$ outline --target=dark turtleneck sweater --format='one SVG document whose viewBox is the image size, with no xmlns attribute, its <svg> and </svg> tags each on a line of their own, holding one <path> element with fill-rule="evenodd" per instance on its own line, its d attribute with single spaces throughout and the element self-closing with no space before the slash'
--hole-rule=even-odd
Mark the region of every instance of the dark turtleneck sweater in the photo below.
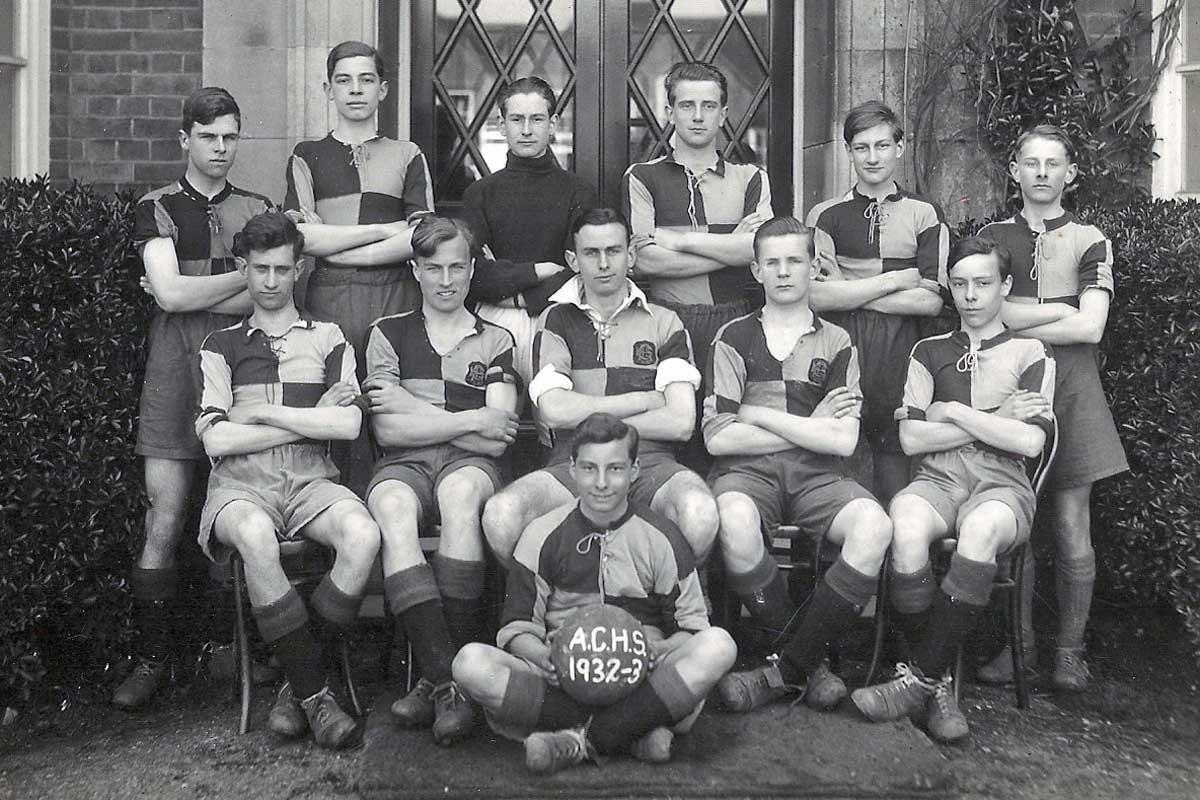
<svg viewBox="0 0 1200 800">
<path fill-rule="evenodd" d="M 543 260 L 565 265 L 564 251 L 570 246 L 570 228 L 577 217 L 596 205 L 596 193 L 587 182 L 559 166 L 549 148 L 541 157 L 525 158 L 508 153 L 506 167 L 469 185 L 463 196 L 463 217 L 473 231 L 478 248 L 488 244 L 497 259 L 493 261 L 476 252 L 476 265 L 469 301 L 499 302 L 522 293 L 529 314 L 534 317 L 548 305 L 548 298 L 574 274 L 567 270 L 539 283 L 534 264 Z"/>
</svg>

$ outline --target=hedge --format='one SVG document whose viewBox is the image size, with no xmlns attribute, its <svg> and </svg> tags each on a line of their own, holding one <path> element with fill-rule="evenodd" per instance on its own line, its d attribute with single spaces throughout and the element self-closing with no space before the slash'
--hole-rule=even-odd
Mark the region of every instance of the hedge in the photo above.
<svg viewBox="0 0 1200 800">
<path fill-rule="evenodd" d="M 98 196 L 85 185 L 57 191 L 42 180 L 0 182 L 0 702 L 29 701 L 34 690 L 49 683 L 86 681 L 126 652 L 131 636 L 130 601 L 123 583 L 140 536 L 145 505 L 140 466 L 133 449 L 149 303 L 136 284 L 138 261 L 131 245 L 132 205 L 130 197 Z"/>
<path fill-rule="evenodd" d="M 140 540 L 145 505 L 140 466 L 133 449 L 146 328 L 151 305 L 136 285 L 140 266 L 130 243 L 132 204 L 129 196 L 101 197 L 84 185 L 52 190 L 45 180 L 0 182 L 0 705 L 45 697 L 47 686 L 100 685 L 106 667 L 127 654 L 132 637 L 125 577 Z M 1104 345 L 1104 381 L 1133 470 L 1103 483 L 1094 498 L 1096 542 L 1105 593 L 1126 603 L 1167 603 L 1179 611 L 1200 654 L 1200 394 L 1200 247 L 1200 204 L 1139 200 L 1115 209 L 1085 209 L 1080 216 L 1099 225 L 1115 242 L 1118 288 Z"/>
</svg>

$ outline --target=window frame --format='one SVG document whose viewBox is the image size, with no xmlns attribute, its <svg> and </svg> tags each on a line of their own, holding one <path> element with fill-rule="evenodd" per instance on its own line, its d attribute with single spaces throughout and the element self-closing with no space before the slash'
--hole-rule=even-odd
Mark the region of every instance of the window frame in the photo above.
<svg viewBox="0 0 1200 800">
<path fill-rule="evenodd" d="M 1159 157 L 1152 167 L 1152 194 L 1159 198 L 1200 199 L 1200 183 L 1190 189 L 1186 183 L 1186 150 L 1187 138 L 1185 98 L 1185 76 L 1200 75 L 1200 53 L 1185 53 L 1185 41 L 1189 14 L 1200 14 L 1200 0 L 1187 0 L 1177 38 L 1172 44 L 1169 64 L 1159 79 L 1152 106 L 1152 115 L 1160 145 L 1158 149 Z M 1159 19 L 1167 0 L 1153 0 L 1152 16 Z M 1200 103 L 1200 90 L 1196 99 Z"/>
<path fill-rule="evenodd" d="M 49 171 L 49 101 L 50 67 L 50 4 L 36 0 L 17 0 L 14 4 L 15 19 L 13 55 L 0 55 L 0 62 L 15 67 L 11 126 L 12 136 L 12 162 L 8 170 L 13 177 L 26 178 Z"/>
</svg>

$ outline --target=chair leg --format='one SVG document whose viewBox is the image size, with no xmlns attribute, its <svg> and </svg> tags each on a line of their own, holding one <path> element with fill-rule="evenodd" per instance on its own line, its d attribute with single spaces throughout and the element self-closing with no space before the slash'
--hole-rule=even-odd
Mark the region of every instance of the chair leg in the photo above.
<svg viewBox="0 0 1200 800">
<path fill-rule="evenodd" d="M 1008 622 L 1012 655 L 1017 707 L 1023 710 L 1029 708 L 1029 690 L 1025 670 L 1025 650 L 1022 627 L 1024 562 L 1028 555 L 1028 545 L 1023 545 L 1011 559 L 1012 586 L 1010 593 L 1008 612 Z"/>
<path fill-rule="evenodd" d="M 881 661 L 889 622 L 887 612 L 889 605 L 888 599 L 890 591 L 890 579 L 889 575 L 891 554 L 890 550 L 886 553 L 880 568 L 877 585 L 877 591 L 875 600 L 874 641 L 871 659 L 864 685 L 871 686 Z"/>
<path fill-rule="evenodd" d="M 235 601 L 235 634 L 234 643 L 238 665 L 238 681 L 240 685 L 240 696 L 241 704 L 239 734 L 243 735 L 248 732 L 251 701 L 252 677 L 246 620 L 245 599 L 245 584 L 244 567 L 241 559 L 235 555 L 232 559 L 232 565 Z"/>
<path fill-rule="evenodd" d="M 338 646 L 339 667 L 356 717 L 362 717 L 362 710 L 354 681 L 350 663 L 349 650 L 349 645 L 344 635 L 340 639 Z"/>
<path fill-rule="evenodd" d="M 957 650 L 955 662 L 953 669 L 953 690 L 956 703 L 960 700 L 961 692 L 962 680 L 964 672 L 964 647 L 961 643 Z"/>
<path fill-rule="evenodd" d="M 386 631 L 382 643 L 382 648 L 378 667 L 380 679 L 385 682 L 389 679 L 392 653 L 395 646 L 395 638 L 396 620 L 390 612 L 385 610 L 385 617 Z"/>
<path fill-rule="evenodd" d="M 414 682 L 414 667 L 413 650 L 411 638 L 406 637 L 406 670 L 405 693 L 411 692 Z"/>
</svg>

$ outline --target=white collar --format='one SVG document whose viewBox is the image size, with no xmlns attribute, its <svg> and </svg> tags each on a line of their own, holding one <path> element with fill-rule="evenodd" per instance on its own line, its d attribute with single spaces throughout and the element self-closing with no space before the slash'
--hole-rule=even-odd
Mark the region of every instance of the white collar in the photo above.
<svg viewBox="0 0 1200 800">
<path fill-rule="evenodd" d="M 598 316 L 596 309 L 585 301 L 583 280 L 581 276 L 577 275 L 566 283 L 549 298 L 550 303 L 572 304 L 586 312 L 591 316 Z M 627 278 L 626 283 L 628 291 L 626 297 L 622 303 L 612 315 L 613 318 L 637 302 L 649 313 L 648 301 L 644 292 L 632 281 Z"/>
</svg>

